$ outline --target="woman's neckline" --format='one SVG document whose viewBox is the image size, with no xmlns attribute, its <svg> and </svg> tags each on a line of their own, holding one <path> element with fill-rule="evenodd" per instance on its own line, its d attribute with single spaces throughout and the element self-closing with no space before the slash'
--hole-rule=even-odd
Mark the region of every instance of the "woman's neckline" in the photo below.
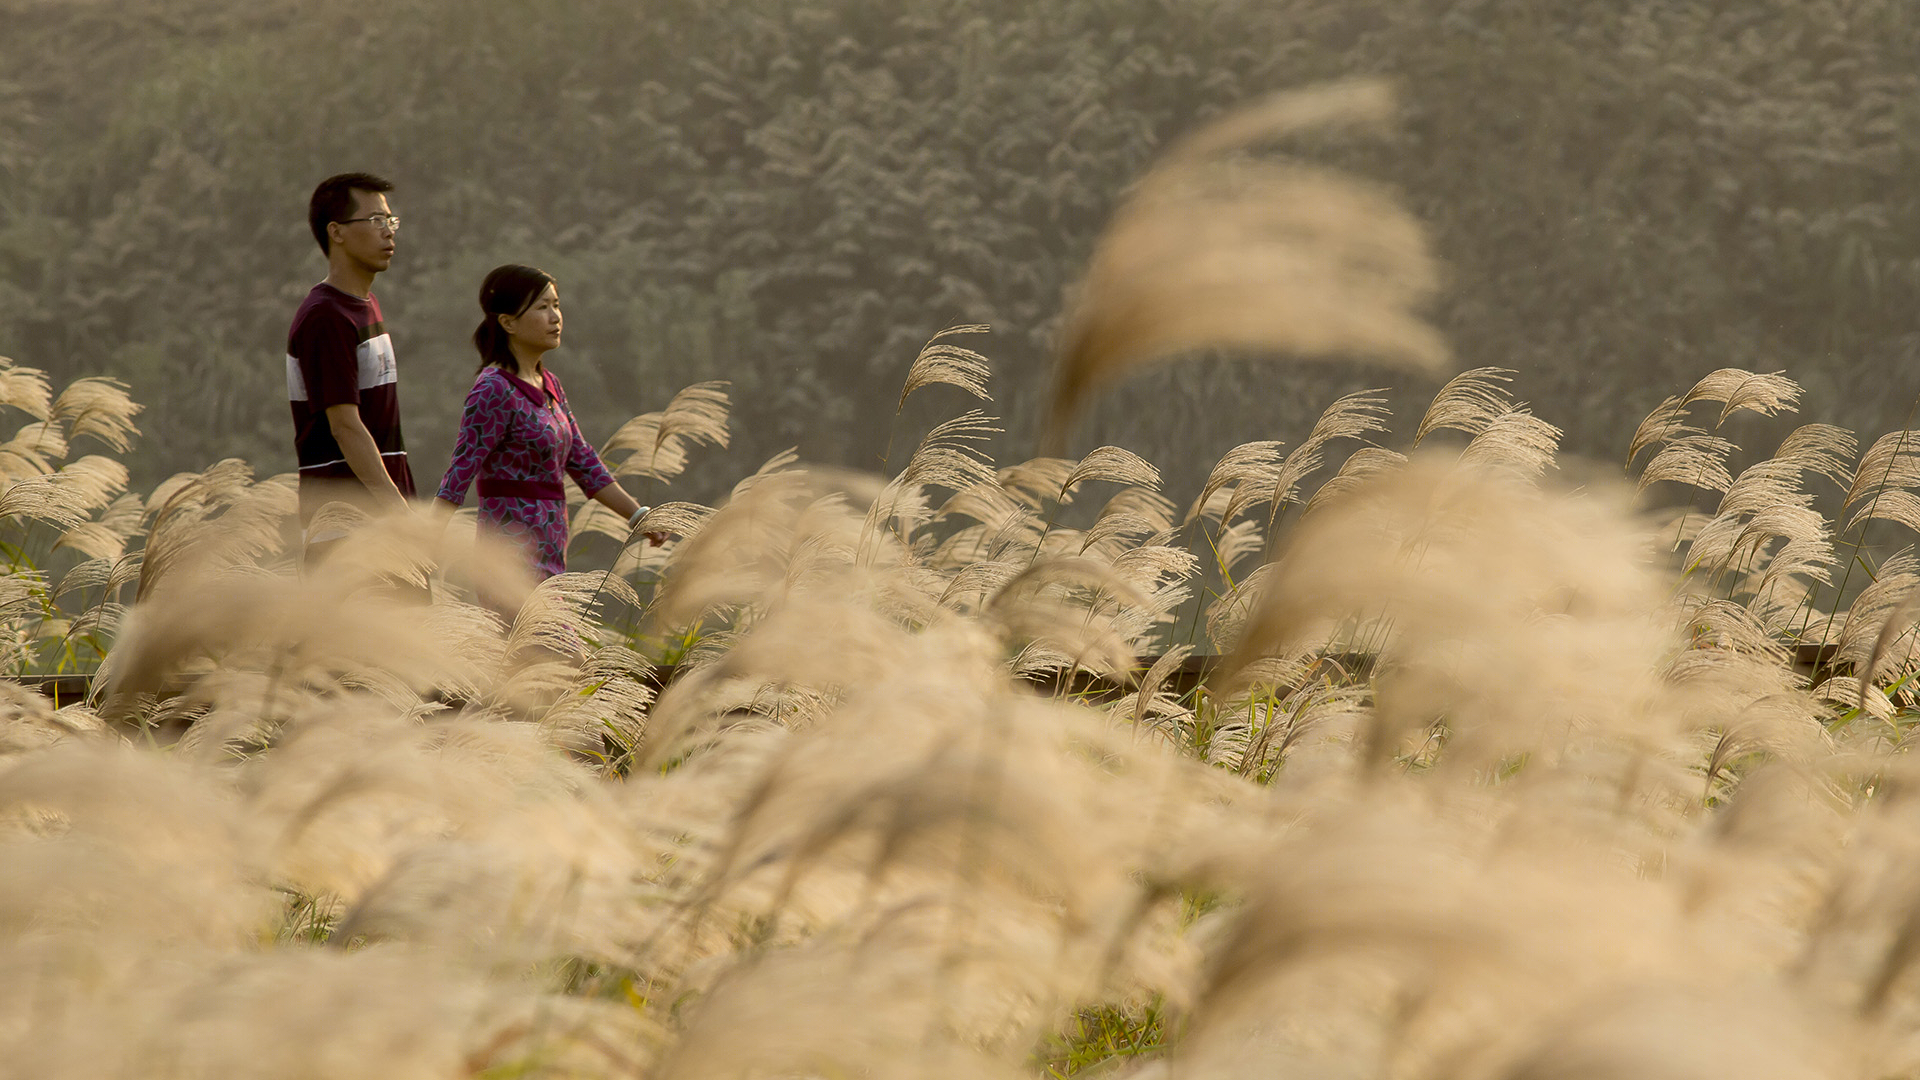
<svg viewBox="0 0 1920 1080">
<path fill-rule="evenodd" d="M 500 365 L 494 365 L 494 369 L 509 381 L 509 386 L 535 404 L 545 406 L 556 404 L 559 398 L 547 378 L 547 374 L 543 367 L 539 382 L 530 382 L 519 375 L 517 371 L 510 370 Z"/>
</svg>

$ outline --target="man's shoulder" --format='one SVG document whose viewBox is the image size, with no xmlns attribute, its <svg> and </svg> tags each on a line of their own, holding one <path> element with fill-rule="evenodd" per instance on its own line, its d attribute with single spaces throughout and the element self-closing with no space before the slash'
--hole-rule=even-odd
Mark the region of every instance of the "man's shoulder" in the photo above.
<svg viewBox="0 0 1920 1080">
<path fill-rule="evenodd" d="M 365 326 L 382 321 L 377 298 L 371 295 L 365 298 L 355 297 L 323 281 L 311 288 L 296 311 L 293 322 L 295 328 L 312 321 L 338 322 L 357 327 Z"/>
<path fill-rule="evenodd" d="M 334 298 L 339 292 L 322 282 L 309 291 L 295 311 L 291 325 L 293 331 L 297 333 L 302 327 L 312 324 L 329 322 L 352 323 L 348 313 Z"/>
<path fill-rule="evenodd" d="M 310 358 L 316 353 L 334 355 L 342 348 L 351 349 L 364 364 L 370 362 L 383 369 L 392 367 L 392 348 L 377 301 L 373 296 L 358 298 L 323 282 L 311 290 L 296 312 L 288 332 L 288 357 Z"/>
</svg>

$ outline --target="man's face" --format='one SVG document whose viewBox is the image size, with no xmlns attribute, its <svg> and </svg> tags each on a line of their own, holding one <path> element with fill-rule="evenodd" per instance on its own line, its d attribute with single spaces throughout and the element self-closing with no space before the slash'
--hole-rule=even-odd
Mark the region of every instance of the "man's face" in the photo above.
<svg viewBox="0 0 1920 1080">
<path fill-rule="evenodd" d="M 395 245 L 395 231 L 383 221 L 392 215 L 385 194 L 356 190 L 352 191 L 354 208 L 348 217 L 357 220 L 335 222 L 328 227 L 334 251 L 343 252 L 351 260 L 370 272 L 377 273 L 389 268 Z M 382 215 L 382 222 L 378 223 L 366 219 Z"/>
</svg>

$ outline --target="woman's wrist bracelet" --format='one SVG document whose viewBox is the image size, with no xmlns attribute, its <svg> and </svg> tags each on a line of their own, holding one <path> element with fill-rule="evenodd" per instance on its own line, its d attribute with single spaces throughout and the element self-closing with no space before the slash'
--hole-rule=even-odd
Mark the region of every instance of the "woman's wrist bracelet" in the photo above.
<svg viewBox="0 0 1920 1080">
<path fill-rule="evenodd" d="M 630 529 L 637 527 L 642 518 L 652 509 L 650 506 L 642 505 L 629 515 L 627 520 Z"/>
</svg>

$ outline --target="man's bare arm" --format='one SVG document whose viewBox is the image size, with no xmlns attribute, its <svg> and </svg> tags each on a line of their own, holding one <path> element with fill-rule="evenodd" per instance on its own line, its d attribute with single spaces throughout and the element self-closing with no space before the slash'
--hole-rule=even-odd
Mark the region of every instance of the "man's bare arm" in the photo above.
<svg viewBox="0 0 1920 1080">
<path fill-rule="evenodd" d="M 356 404 L 346 403 L 327 407 L 326 414 L 331 431 L 347 462 L 355 475 L 380 504 L 390 504 L 395 507 L 404 507 L 408 504 L 386 471 L 380 451 L 363 421 Z"/>
</svg>

